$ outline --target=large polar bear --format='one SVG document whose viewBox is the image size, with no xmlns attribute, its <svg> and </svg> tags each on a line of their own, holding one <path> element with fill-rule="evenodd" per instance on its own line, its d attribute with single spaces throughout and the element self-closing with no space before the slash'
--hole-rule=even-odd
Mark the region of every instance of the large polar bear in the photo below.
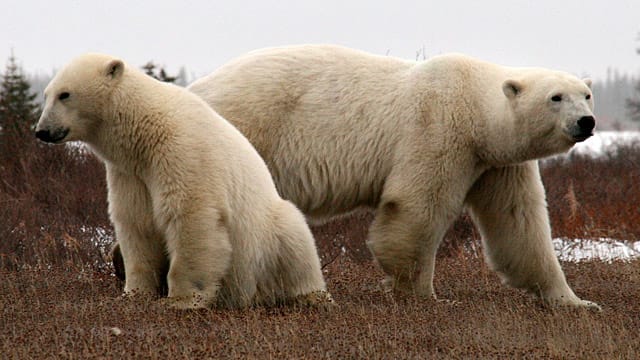
<svg viewBox="0 0 640 360">
<path fill-rule="evenodd" d="M 121 249 L 126 271 L 125 292 L 156 293 L 166 274 L 170 304 L 179 308 L 198 308 L 217 304 L 235 307 L 259 303 L 302 302 L 306 304 L 331 300 L 327 293 L 312 235 L 300 210 L 279 197 L 266 165 L 245 137 L 195 95 L 182 88 L 157 81 L 119 60 L 108 55 L 88 54 L 75 59 L 58 73 L 45 90 L 45 107 L 36 129 L 37 138 L 47 142 L 60 143 L 76 140 L 84 141 L 105 163 L 107 172 L 109 211 Z"/>
<path fill-rule="evenodd" d="M 308 45 L 259 50 L 234 60 L 190 86 L 190 90 L 199 95 L 246 136 L 265 160 L 284 199 L 291 200 L 310 217 L 325 217 L 346 212 L 360 206 L 377 207 L 368 245 L 395 288 L 412 290 L 421 295 L 432 296 L 435 254 L 446 230 L 466 205 L 481 232 L 487 261 L 508 284 L 533 292 L 552 304 L 599 308 L 595 303 L 579 299 L 568 285 L 553 249 L 545 196 L 536 159 L 563 152 L 592 135 L 595 124 L 590 83 L 565 73 L 543 69 L 504 67 L 461 55 L 443 55 L 418 63 L 369 54 L 337 46 Z"/>
</svg>

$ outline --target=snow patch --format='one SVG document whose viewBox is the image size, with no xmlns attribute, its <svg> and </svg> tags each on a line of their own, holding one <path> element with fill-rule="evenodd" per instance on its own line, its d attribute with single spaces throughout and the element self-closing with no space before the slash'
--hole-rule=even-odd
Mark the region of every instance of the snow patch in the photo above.
<svg viewBox="0 0 640 360">
<path fill-rule="evenodd" d="M 596 156 L 602 155 L 607 151 L 611 151 L 618 145 L 624 145 L 635 144 L 636 146 L 640 146 L 640 131 L 600 131 L 595 133 L 592 137 L 580 143 L 578 143 L 570 150 L 568 154 L 564 154 L 559 156 L 565 156 L 573 154 L 586 154 Z"/>
<path fill-rule="evenodd" d="M 556 254 L 560 260 L 567 261 L 578 262 L 586 260 L 600 260 L 610 262 L 617 260 L 629 261 L 640 257 L 640 241 L 634 242 L 623 241 L 609 238 L 589 239 L 578 239 L 554 238 L 553 243 Z"/>
</svg>

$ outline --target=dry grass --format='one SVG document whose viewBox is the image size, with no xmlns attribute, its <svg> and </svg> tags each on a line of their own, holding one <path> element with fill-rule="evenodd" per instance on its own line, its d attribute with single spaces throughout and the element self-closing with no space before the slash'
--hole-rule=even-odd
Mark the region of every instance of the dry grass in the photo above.
<svg viewBox="0 0 640 360">
<path fill-rule="evenodd" d="M 2 273 L 3 280 L 0 286 L 1 352 L 4 358 L 171 358 L 498 358 L 635 358 L 640 349 L 639 318 L 640 262 L 607 264 L 596 262 L 565 265 L 568 278 L 579 295 L 603 304 L 604 311 L 600 314 L 583 310 L 545 308 L 539 301 L 520 292 L 500 285 L 498 280 L 479 259 L 451 257 L 439 259 L 435 284 L 440 297 L 460 301 L 455 305 L 407 297 L 393 298 L 378 287 L 382 274 L 370 261 L 357 261 L 343 253 L 325 268 L 328 285 L 340 307 L 328 312 L 314 309 L 262 308 L 229 311 L 213 310 L 183 312 L 167 309 L 161 302 L 120 298 L 121 284 L 112 276 L 98 272 L 51 271 L 37 270 Z"/>
<path fill-rule="evenodd" d="M 640 302 L 640 260 L 608 264 L 595 261 L 563 264 L 570 284 L 579 296 L 602 304 L 603 313 L 572 309 L 550 309 L 525 293 L 501 285 L 495 274 L 488 270 L 476 248 L 478 235 L 465 217 L 460 218 L 448 233 L 437 263 L 435 285 L 439 297 L 460 303 L 435 302 L 407 296 L 394 298 L 379 287 L 383 275 L 373 262 L 364 242 L 372 215 L 364 211 L 314 229 L 328 285 L 340 308 L 327 312 L 316 309 L 262 308 L 227 311 L 218 310 L 181 312 L 168 309 L 161 301 L 121 298 L 122 284 L 112 275 L 102 256 L 104 249 L 94 243 L 95 235 L 85 229 L 110 228 L 107 218 L 103 167 L 93 158 L 80 159 L 59 148 L 33 144 L 32 149 L 3 158 L 0 186 L 0 259 L 0 352 L 2 358 L 409 358 L 636 358 L 640 348 Z M 571 161 L 547 161 L 542 170 L 548 193 L 554 236 L 579 237 L 607 236 L 637 241 L 640 233 L 640 192 L 636 188 L 639 178 L 640 151 L 631 145 L 601 160 L 575 156 Z"/>
</svg>

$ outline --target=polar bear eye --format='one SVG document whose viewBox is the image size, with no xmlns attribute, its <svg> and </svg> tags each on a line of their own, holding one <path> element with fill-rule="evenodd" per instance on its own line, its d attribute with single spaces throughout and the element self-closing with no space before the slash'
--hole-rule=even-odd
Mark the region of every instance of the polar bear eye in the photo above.
<svg viewBox="0 0 640 360">
<path fill-rule="evenodd" d="M 555 102 L 559 102 L 562 101 L 562 95 L 560 94 L 558 94 L 553 96 L 552 95 L 551 100 Z"/>
<path fill-rule="evenodd" d="M 590 100 L 591 99 L 591 95 L 589 94 L 588 93 L 585 97 L 586 100 Z"/>
<path fill-rule="evenodd" d="M 69 92 L 63 92 L 59 94 L 58 99 L 60 100 L 64 100 L 70 97 L 70 96 Z"/>
</svg>

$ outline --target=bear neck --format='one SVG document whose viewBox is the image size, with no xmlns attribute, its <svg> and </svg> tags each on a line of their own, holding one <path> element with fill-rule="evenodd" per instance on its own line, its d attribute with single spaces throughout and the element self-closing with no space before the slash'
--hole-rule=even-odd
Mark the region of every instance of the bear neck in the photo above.
<svg viewBox="0 0 640 360">
<path fill-rule="evenodd" d="M 487 101 L 483 102 L 487 108 L 483 110 L 486 115 L 495 114 L 492 116 L 488 116 L 478 123 L 476 127 L 477 131 L 474 135 L 478 155 L 482 161 L 493 167 L 506 166 L 534 159 L 538 157 L 533 150 L 535 144 L 528 134 L 524 134 L 522 129 L 517 125 L 527 120 L 518 118 L 507 98 L 503 97 L 503 101 Z"/>
<path fill-rule="evenodd" d="M 172 140 L 174 132 L 169 131 L 168 123 L 171 115 L 166 113 L 166 105 L 170 100 L 170 96 L 153 89 L 156 84 L 152 84 L 155 80 L 144 74 L 133 71 L 127 71 L 120 87 L 111 94 L 111 102 L 117 106 L 105 106 L 113 110 L 103 113 L 100 128 L 96 130 L 96 137 L 88 142 L 98 156 L 111 165 L 116 167 L 125 172 L 144 173 L 150 168 L 155 166 L 167 154 L 166 150 Z M 136 159 L 135 163 L 130 159 Z"/>
</svg>

